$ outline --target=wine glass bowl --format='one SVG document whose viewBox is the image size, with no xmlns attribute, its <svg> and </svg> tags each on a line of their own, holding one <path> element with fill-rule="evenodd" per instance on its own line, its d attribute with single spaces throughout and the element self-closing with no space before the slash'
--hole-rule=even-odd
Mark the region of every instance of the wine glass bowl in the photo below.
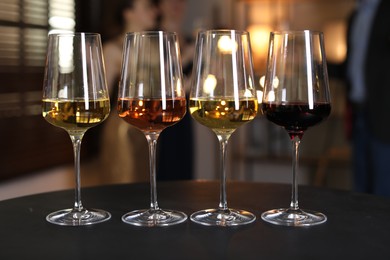
<svg viewBox="0 0 390 260">
<path fill-rule="evenodd" d="M 119 117 L 144 132 L 160 132 L 166 128 L 180 121 L 186 112 L 186 99 L 182 97 L 179 97 L 174 99 L 166 99 L 166 108 L 163 108 L 161 99 L 126 98 L 120 98 L 118 102 L 118 109 Z"/>
<path fill-rule="evenodd" d="M 258 102 L 254 85 L 253 67 L 248 32 L 229 30 L 211 30 L 199 32 L 196 43 L 196 52 L 194 62 L 193 81 L 190 92 L 189 109 L 192 117 L 199 123 L 211 129 L 217 136 L 220 146 L 220 179 L 220 202 L 218 208 L 202 210 L 194 213 L 190 217 L 193 222 L 204 225 L 213 226 L 234 226 L 252 223 L 256 218 L 253 214 L 247 211 L 228 208 L 226 192 L 226 170 L 225 166 L 227 144 L 230 137 L 237 128 L 254 119 L 257 114 Z"/>
<path fill-rule="evenodd" d="M 80 161 L 80 153 L 82 138 L 88 129 L 101 123 L 108 117 L 110 110 L 109 96 L 106 82 L 100 35 L 95 33 L 67 33 L 63 34 L 49 34 L 48 39 L 48 44 L 46 64 L 43 88 L 42 109 L 42 114 L 46 121 L 67 131 L 73 143 L 76 181 L 75 196 L 75 202 L 73 208 L 56 211 L 48 215 L 46 219 L 51 223 L 60 225 L 73 226 L 88 225 L 105 221 L 111 218 L 110 213 L 99 209 L 88 209 L 83 206 L 81 200 Z"/>
<path fill-rule="evenodd" d="M 136 210 L 125 214 L 121 219 L 125 223 L 138 226 L 169 226 L 184 222 L 187 218 L 186 214 L 180 211 L 160 209 L 157 200 L 156 175 L 156 154 L 157 140 L 161 132 L 166 128 L 180 121 L 186 113 L 186 100 L 183 85 L 183 77 L 181 68 L 179 47 L 176 34 L 162 31 L 152 31 L 148 32 L 140 32 L 128 33 L 125 38 L 121 78 L 119 86 L 118 105 L 118 116 L 128 123 L 136 127 L 144 133 L 149 145 L 150 169 L 151 200 L 149 209 Z M 173 164 L 175 158 L 171 158 Z"/>
<path fill-rule="evenodd" d="M 331 107 L 329 103 L 315 103 L 311 109 L 309 105 L 302 102 L 283 102 L 279 104 L 269 103 L 262 103 L 262 109 L 265 113 L 268 120 L 276 124 L 285 128 L 285 129 L 292 138 L 296 135 L 301 139 L 304 133 L 308 128 L 320 123 L 322 121 L 327 118 L 330 112 Z"/>
<path fill-rule="evenodd" d="M 64 129 L 69 132 L 84 132 L 102 122 L 108 117 L 110 110 L 109 98 L 103 98 L 95 100 L 89 100 L 86 102 L 82 99 L 66 100 L 68 99 L 48 99 L 43 99 L 43 116 L 47 122 L 53 125 Z"/>
<path fill-rule="evenodd" d="M 300 31 L 271 32 L 267 68 L 262 103 L 262 109 L 268 120 L 284 128 L 289 135 L 293 145 L 292 156 L 293 160 L 292 175 L 292 194 L 290 207 L 286 208 L 270 210 L 262 214 L 262 220 L 273 224 L 291 226 L 310 226 L 324 223 L 327 219 L 324 214 L 309 210 L 301 210 L 298 205 L 298 186 L 297 182 L 299 145 L 304 133 L 307 129 L 320 123 L 329 116 L 331 109 L 329 87 L 325 53 L 322 32 Z"/>
</svg>

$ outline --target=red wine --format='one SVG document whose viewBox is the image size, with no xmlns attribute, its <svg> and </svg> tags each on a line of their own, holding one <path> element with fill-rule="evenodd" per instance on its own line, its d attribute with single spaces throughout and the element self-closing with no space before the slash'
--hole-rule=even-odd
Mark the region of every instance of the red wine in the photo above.
<svg viewBox="0 0 390 260">
<path fill-rule="evenodd" d="M 161 131 L 165 128 L 174 124 L 181 120 L 184 116 L 186 112 L 186 98 L 166 99 L 165 105 L 164 107 L 162 99 L 142 99 L 120 98 L 118 101 L 118 112 L 120 117 L 130 124 L 145 132 L 157 132 Z"/>
<path fill-rule="evenodd" d="M 289 103 L 275 104 L 263 103 L 262 108 L 263 112 L 270 121 L 285 128 L 289 134 L 292 139 L 296 135 L 300 138 L 302 138 L 304 131 L 308 128 L 315 125 L 320 123 L 323 120 L 329 116 L 331 109 L 330 103 L 316 103 L 311 110 L 307 103 Z"/>
</svg>

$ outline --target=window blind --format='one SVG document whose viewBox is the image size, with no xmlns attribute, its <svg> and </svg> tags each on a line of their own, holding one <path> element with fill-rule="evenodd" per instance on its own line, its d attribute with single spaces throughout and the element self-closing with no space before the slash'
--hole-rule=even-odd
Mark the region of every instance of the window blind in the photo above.
<svg viewBox="0 0 390 260">
<path fill-rule="evenodd" d="M 0 3 L 0 72 L 10 72 L 8 71 L 18 72 L 44 66 L 46 48 L 47 34 L 52 30 L 62 30 L 73 31 L 75 27 L 75 0 L 2 0 Z"/>
<path fill-rule="evenodd" d="M 52 30 L 62 30 L 73 31 L 75 27 L 75 0 L 1 0 L 0 3 L 0 107 L 0 119 L 27 116 L 40 115 L 40 108 L 42 85 L 43 69 L 46 56 L 47 34 Z"/>
<path fill-rule="evenodd" d="M 51 30 L 62 30 L 73 31 L 75 27 L 75 0 L 0 0 L 0 135 L 4 137 L 2 143 L 2 148 L 4 152 L 0 157 L 0 180 L 11 177 L 64 163 L 72 162 L 72 154 L 68 136 L 61 129 L 53 127 L 42 118 L 41 113 L 42 85 L 46 53 L 47 35 Z"/>
</svg>

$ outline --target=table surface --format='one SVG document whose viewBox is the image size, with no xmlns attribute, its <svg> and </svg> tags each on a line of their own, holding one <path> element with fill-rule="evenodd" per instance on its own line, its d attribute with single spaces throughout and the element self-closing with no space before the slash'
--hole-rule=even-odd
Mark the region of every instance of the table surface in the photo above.
<svg viewBox="0 0 390 260">
<path fill-rule="evenodd" d="M 265 210 L 287 206 L 290 198 L 290 185 L 232 182 L 227 185 L 229 207 L 249 210 L 257 216 L 255 223 L 239 227 L 211 227 L 201 226 L 189 221 L 175 226 L 159 228 L 135 227 L 121 222 L 121 216 L 126 212 L 147 207 L 149 203 L 149 183 L 116 185 L 88 188 L 82 190 L 83 202 L 86 206 L 105 209 L 112 213 L 112 218 L 108 222 L 82 227 L 70 227 L 56 226 L 45 221 L 47 213 L 73 205 L 73 190 L 40 194 L 8 200 L 0 202 L 0 259 L 140 259 L 151 259 L 155 258 L 166 259 L 337 259 L 350 259 L 390 259 L 390 200 L 374 196 L 305 186 L 300 188 L 300 206 L 320 211 L 328 215 L 328 221 L 322 225 L 311 227 L 284 227 L 272 225 L 261 221 L 260 214 Z M 219 197 L 219 182 L 181 181 L 183 182 L 158 182 L 159 205 L 163 208 L 182 210 L 189 215 L 196 210 L 217 207 Z"/>
</svg>

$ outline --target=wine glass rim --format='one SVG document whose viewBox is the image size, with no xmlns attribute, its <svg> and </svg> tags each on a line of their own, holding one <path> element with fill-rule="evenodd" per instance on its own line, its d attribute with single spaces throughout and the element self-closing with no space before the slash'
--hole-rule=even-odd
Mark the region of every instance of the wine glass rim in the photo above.
<svg viewBox="0 0 390 260">
<path fill-rule="evenodd" d="M 308 30 L 304 29 L 306 30 L 282 30 L 272 31 L 271 34 L 276 35 L 290 34 L 299 35 L 303 35 L 308 33 L 312 35 L 322 35 L 323 33 L 324 32 L 313 30 Z"/>
<path fill-rule="evenodd" d="M 100 34 L 99 33 L 91 32 L 52 32 L 54 33 L 49 33 L 48 36 L 75 36 L 75 37 L 84 35 L 85 36 L 100 36 Z"/>
<path fill-rule="evenodd" d="M 157 30 L 155 31 L 146 31 L 128 32 L 127 31 L 126 36 L 132 36 L 136 35 L 143 36 L 156 36 L 161 34 L 166 35 L 175 35 L 176 37 L 177 33 L 176 32 L 168 31 Z"/>
<path fill-rule="evenodd" d="M 223 34 L 221 35 L 228 34 L 232 34 L 230 33 L 235 32 L 235 34 L 239 34 L 241 35 L 248 34 L 248 31 L 243 30 L 227 29 L 207 29 L 203 30 L 200 30 L 198 33 L 199 35 L 204 34 Z"/>
</svg>

